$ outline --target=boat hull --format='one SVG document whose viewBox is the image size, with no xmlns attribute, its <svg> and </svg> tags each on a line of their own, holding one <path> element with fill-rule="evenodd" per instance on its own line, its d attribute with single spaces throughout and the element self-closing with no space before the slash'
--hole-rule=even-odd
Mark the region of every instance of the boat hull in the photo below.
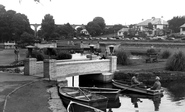
<svg viewBox="0 0 185 112">
<path fill-rule="evenodd" d="M 59 95 L 62 101 L 64 106 L 67 108 L 68 104 L 69 106 L 70 101 L 78 102 L 79 103 L 90 106 L 103 110 L 106 110 L 108 101 L 108 97 L 107 99 L 106 97 L 94 94 L 93 95 L 90 99 L 91 100 L 86 100 L 82 98 L 78 99 L 80 98 L 77 98 L 63 94 L 61 90 L 60 89 L 62 88 L 59 88 Z"/>
</svg>

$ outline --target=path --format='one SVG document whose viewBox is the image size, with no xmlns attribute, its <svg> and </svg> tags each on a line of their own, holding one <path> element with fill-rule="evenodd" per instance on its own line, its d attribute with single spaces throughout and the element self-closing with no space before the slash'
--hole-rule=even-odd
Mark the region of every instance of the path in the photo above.
<svg viewBox="0 0 185 112">
<path fill-rule="evenodd" d="M 0 76 L 0 111 L 2 112 L 65 112 L 65 108 L 63 108 L 60 106 L 57 107 L 57 105 L 61 105 L 62 104 L 60 99 L 57 100 L 56 91 L 57 90 L 56 87 L 51 87 L 57 83 L 54 81 L 48 81 L 43 79 L 43 78 L 36 76 L 25 76 L 21 74 L 6 73 L 2 73 L 1 71 Z M 3 111 L 4 107 L 5 104 L 6 109 Z M 13 90 L 18 89 L 15 91 Z M 13 93 L 11 92 L 14 91 Z M 54 94 L 56 95 L 51 95 Z M 8 95 L 9 97 L 6 96 Z M 54 99 L 56 100 L 51 100 Z M 6 103 L 4 102 L 7 101 Z"/>
</svg>

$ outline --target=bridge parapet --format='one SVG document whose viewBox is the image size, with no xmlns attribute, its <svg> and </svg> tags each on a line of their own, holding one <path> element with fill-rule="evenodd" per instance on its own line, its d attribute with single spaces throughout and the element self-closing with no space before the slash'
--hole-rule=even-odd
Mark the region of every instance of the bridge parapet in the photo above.
<svg viewBox="0 0 185 112">
<path fill-rule="evenodd" d="M 45 60 L 44 63 L 44 69 L 47 69 L 45 70 L 44 71 L 44 77 L 48 78 L 52 80 L 57 80 L 58 78 L 62 78 L 74 76 L 87 74 L 100 73 L 109 72 L 114 73 L 116 71 L 117 67 L 117 57 L 113 56 L 109 57 L 109 59 L 99 60 L 86 60 L 76 61 L 72 61 L 60 62 L 59 64 L 57 60 Z"/>
<path fill-rule="evenodd" d="M 25 75 L 33 75 L 43 73 L 43 77 L 48 78 L 51 80 L 55 80 L 73 76 L 88 74 L 99 73 L 106 73 L 104 72 L 114 73 L 117 69 L 117 57 L 115 56 L 111 56 L 107 58 L 109 59 L 101 59 L 103 60 L 97 59 L 93 60 L 87 59 L 81 60 L 83 59 L 77 60 L 61 60 L 47 59 L 43 61 L 45 62 L 37 62 L 36 59 L 27 59 L 26 63 L 25 64 Z"/>
</svg>

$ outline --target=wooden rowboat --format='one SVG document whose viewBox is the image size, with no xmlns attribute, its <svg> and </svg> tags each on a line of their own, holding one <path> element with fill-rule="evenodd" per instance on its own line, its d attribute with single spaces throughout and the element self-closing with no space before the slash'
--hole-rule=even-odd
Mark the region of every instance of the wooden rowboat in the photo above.
<svg viewBox="0 0 185 112">
<path fill-rule="evenodd" d="M 112 80 L 112 83 L 115 87 L 120 88 L 124 90 L 126 90 L 138 93 L 148 95 L 162 95 L 164 90 L 163 89 L 159 90 L 147 90 L 146 88 L 142 88 L 137 86 L 130 85 L 127 83 L 123 83 L 123 81 L 116 80 Z"/>
<path fill-rule="evenodd" d="M 104 96 L 98 94 L 92 93 L 85 89 L 78 87 L 59 87 L 58 89 L 59 95 L 65 107 L 67 108 L 67 107 L 71 100 L 72 101 L 80 103 L 94 107 L 102 110 L 106 110 L 108 101 L 108 98 Z"/>
<path fill-rule="evenodd" d="M 108 98 L 109 101 L 115 100 L 119 98 L 119 95 L 121 91 L 121 89 L 106 88 L 92 87 L 80 87 L 87 90 L 91 92 L 92 93 L 94 93 L 102 95 Z"/>
<path fill-rule="evenodd" d="M 85 105 L 84 104 L 72 101 L 71 101 L 68 106 L 67 108 L 67 112 L 105 112 L 101 110 L 91 106 Z"/>
</svg>

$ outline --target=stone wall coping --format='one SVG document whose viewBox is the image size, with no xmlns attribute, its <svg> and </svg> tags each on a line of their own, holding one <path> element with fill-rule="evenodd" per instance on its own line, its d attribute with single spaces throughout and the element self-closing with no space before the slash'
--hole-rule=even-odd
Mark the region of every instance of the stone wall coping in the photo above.
<svg viewBox="0 0 185 112">
<path fill-rule="evenodd" d="M 42 62 L 44 61 L 38 61 L 35 63 L 40 64 L 44 63 Z"/>
<path fill-rule="evenodd" d="M 102 60 L 92 60 L 82 61 L 68 62 L 56 63 L 58 67 L 59 64 L 60 65 L 73 64 L 81 64 L 85 63 L 83 64 L 88 63 L 92 63 L 105 62 L 109 62 L 111 60 L 109 59 L 106 59 Z"/>
<path fill-rule="evenodd" d="M 91 60 L 88 58 L 86 59 L 71 59 L 61 60 L 57 60 L 56 59 L 57 63 L 64 62 L 77 61 L 85 61 L 83 60 L 87 61 L 85 60 Z"/>
</svg>

